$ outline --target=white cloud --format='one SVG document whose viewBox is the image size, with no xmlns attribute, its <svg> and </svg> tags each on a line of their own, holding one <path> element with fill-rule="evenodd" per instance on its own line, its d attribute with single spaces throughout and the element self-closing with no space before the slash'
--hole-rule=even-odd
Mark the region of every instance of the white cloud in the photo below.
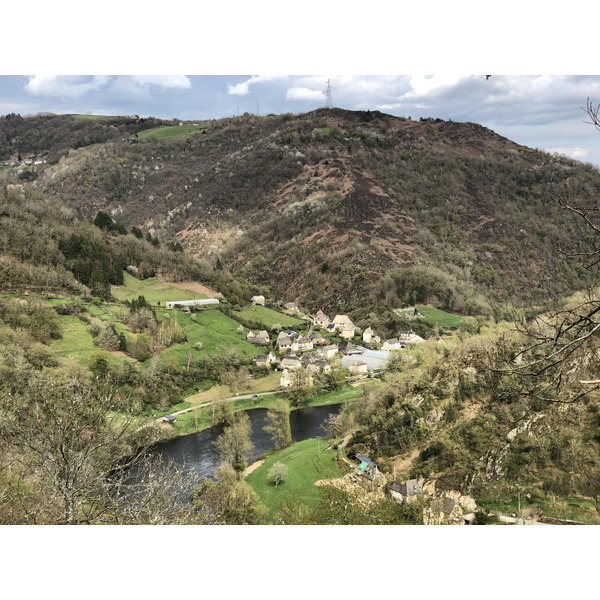
<svg viewBox="0 0 600 600">
<path fill-rule="evenodd" d="M 167 88 L 172 88 L 187 89 L 191 88 L 191 82 L 187 76 L 181 75 L 135 75 L 130 77 L 134 83 L 140 86 L 145 87 L 149 85 Z"/>
<path fill-rule="evenodd" d="M 302 87 L 294 87 L 287 90 L 286 97 L 287 100 L 315 101 L 325 101 L 325 95 L 322 91 L 318 90 L 312 90 L 308 88 Z"/>
<path fill-rule="evenodd" d="M 30 77 L 28 82 L 25 86 L 25 90 L 29 93 L 35 96 L 52 96 L 67 99 L 77 98 L 91 91 L 96 91 L 107 84 L 112 79 L 108 76 L 64 76 L 42 75 L 36 75 Z"/>
<path fill-rule="evenodd" d="M 552 153 L 555 152 L 577 160 L 582 160 L 589 155 L 589 151 L 583 148 L 577 147 L 572 148 L 555 148 L 547 150 Z"/>
<path fill-rule="evenodd" d="M 228 86 L 228 94 L 233 95 L 239 95 L 241 96 L 249 94 L 249 87 L 254 84 L 261 83 L 269 82 L 282 79 L 287 79 L 287 76 L 283 76 L 277 75 L 274 76 L 270 75 L 261 75 L 257 76 L 253 76 L 249 79 L 233 86 Z"/>
</svg>

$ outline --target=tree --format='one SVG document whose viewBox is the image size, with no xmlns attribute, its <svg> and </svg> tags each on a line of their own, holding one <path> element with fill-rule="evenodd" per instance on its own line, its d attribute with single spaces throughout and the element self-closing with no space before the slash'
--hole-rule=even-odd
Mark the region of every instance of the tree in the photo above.
<svg viewBox="0 0 600 600">
<path fill-rule="evenodd" d="M 251 440 L 251 426 L 249 417 L 244 411 L 233 414 L 228 425 L 214 443 L 215 448 L 220 457 L 222 463 L 229 464 L 233 467 L 236 472 L 241 473 L 246 467 L 246 462 L 251 455 L 254 446 Z"/>
<path fill-rule="evenodd" d="M 573 404 L 600 389 L 600 356 L 598 356 L 600 324 L 600 300 L 596 290 L 592 287 L 581 300 L 562 309 L 548 312 L 528 321 L 522 316 L 517 319 L 518 330 L 525 336 L 525 342 L 519 349 L 513 344 L 505 347 L 501 356 L 502 366 L 499 370 L 503 374 L 517 378 L 518 392 L 521 397 L 529 399 L 529 411 L 539 409 L 551 403 Z M 576 202 L 568 188 L 564 192 L 556 194 L 555 199 L 559 207 L 578 216 L 583 227 L 579 239 L 572 242 L 577 251 L 569 251 L 559 248 L 558 252 L 578 261 L 583 261 L 583 267 L 589 274 L 594 287 L 597 283 L 600 264 L 600 212 L 595 201 L 587 205 Z M 595 107 L 588 98 L 586 111 L 594 127 L 600 131 L 600 105 Z"/>
<path fill-rule="evenodd" d="M 0 450 L 6 478 L 14 484 L 8 489 L 13 501 L 21 507 L 22 522 L 69 524 L 124 521 L 125 510 L 135 511 L 132 501 L 133 488 L 126 485 L 134 465 L 141 465 L 147 456 L 146 445 L 153 435 L 151 427 L 136 431 L 130 421 L 118 412 L 120 407 L 116 398 L 99 392 L 95 387 L 80 379 L 43 371 L 32 375 L 22 390 L 0 395 Z M 138 487 L 138 499 L 144 496 Z"/>
<path fill-rule="evenodd" d="M 288 389 L 288 394 L 290 401 L 300 408 L 314 393 L 314 388 L 312 378 L 308 372 L 303 368 L 297 368 L 293 370 L 291 375 L 292 381 L 291 385 Z"/>
<path fill-rule="evenodd" d="M 274 483 L 276 487 L 286 479 L 288 472 L 288 467 L 284 464 L 280 462 L 276 462 L 270 468 L 267 475 L 269 482 Z"/>
<path fill-rule="evenodd" d="M 292 440 L 291 435 L 291 430 L 289 417 L 290 411 L 289 403 L 284 399 L 280 398 L 268 409 L 267 414 L 268 425 L 263 428 L 266 432 L 270 434 L 273 441 L 274 447 L 277 450 L 284 448 L 290 444 Z"/>
</svg>

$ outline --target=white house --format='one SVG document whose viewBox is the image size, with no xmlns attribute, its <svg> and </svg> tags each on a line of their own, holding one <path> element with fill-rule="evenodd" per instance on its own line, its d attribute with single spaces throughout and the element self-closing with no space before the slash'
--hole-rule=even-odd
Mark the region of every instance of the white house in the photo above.
<svg viewBox="0 0 600 600">
<path fill-rule="evenodd" d="M 252 303 L 256 305 L 265 305 L 265 300 L 264 296 L 260 295 L 256 295 L 251 298 Z"/>
</svg>

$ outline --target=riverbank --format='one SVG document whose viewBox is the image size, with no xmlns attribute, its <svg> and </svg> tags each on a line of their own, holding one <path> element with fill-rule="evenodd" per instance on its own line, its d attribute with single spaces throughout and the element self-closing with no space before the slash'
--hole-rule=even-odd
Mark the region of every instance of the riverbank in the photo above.
<svg viewBox="0 0 600 600">
<path fill-rule="evenodd" d="M 189 407 L 175 414 L 178 420 L 171 424 L 166 424 L 163 426 L 177 436 L 185 436 L 202 431 L 211 427 L 213 406 L 212 401 L 192 407 Z M 361 387 L 348 384 L 338 390 L 322 393 L 311 398 L 301 408 L 340 404 L 344 402 L 358 398 L 362 393 L 363 385 L 380 385 L 380 381 L 375 379 L 366 381 Z M 233 412 L 262 408 L 269 408 L 280 398 L 287 399 L 286 392 L 264 392 L 255 398 L 248 395 L 234 397 L 229 399 L 233 404 Z M 290 406 L 292 411 L 297 410 L 297 406 Z"/>
</svg>

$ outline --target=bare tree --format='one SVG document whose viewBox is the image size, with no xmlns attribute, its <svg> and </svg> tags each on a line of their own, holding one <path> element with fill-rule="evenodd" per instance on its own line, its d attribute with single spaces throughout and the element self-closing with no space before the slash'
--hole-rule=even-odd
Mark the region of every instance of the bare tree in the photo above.
<svg viewBox="0 0 600 600">
<path fill-rule="evenodd" d="M 519 377 L 520 394 L 531 398 L 533 402 L 556 403 L 573 403 L 600 389 L 600 357 L 598 353 L 598 335 L 600 331 L 600 299 L 597 288 L 600 262 L 600 208 L 597 203 L 586 205 L 581 204 L 567 191 L 556 195 L 556 203 L 565 210 L 579 217 L 582 227 L 581 238 L 573 243 L 580 247 L 575 250 L 566 250 L 559 247 L 558 252 L 583 262 L 592 282 L 590 289 L 581 300 L 573 305 L 541 315 L 528 322 L 523 317 L 518 324 L 519 331 L 525 335 L 527 342 L 523 348 L 505 347 L 503 372 L 513 374 Z M 591 124 L 600 130 L 600 105 L 594 106 L 588 97 L 586 109 Z"/>
<path fill-rule="evenodd" d="M 190 511 L 191 487 L 187 489 L 185 480 L 174 467 L 151 459 L 149 444 L 157 439 L 155 429 L 151 427 L 138 428 L 124 414 L 115 398 L 98 392 L 88 383 L 79 379 L 41 372 L 32 376 L 21 392 L 5 393 L 0 397 L 0 444 L 3 484 L 2 509 L 3 519 L 26 523 L 82 524 L 143 522 L 148 523 L 192 522 L 198 517 Z"/>
</svg>

